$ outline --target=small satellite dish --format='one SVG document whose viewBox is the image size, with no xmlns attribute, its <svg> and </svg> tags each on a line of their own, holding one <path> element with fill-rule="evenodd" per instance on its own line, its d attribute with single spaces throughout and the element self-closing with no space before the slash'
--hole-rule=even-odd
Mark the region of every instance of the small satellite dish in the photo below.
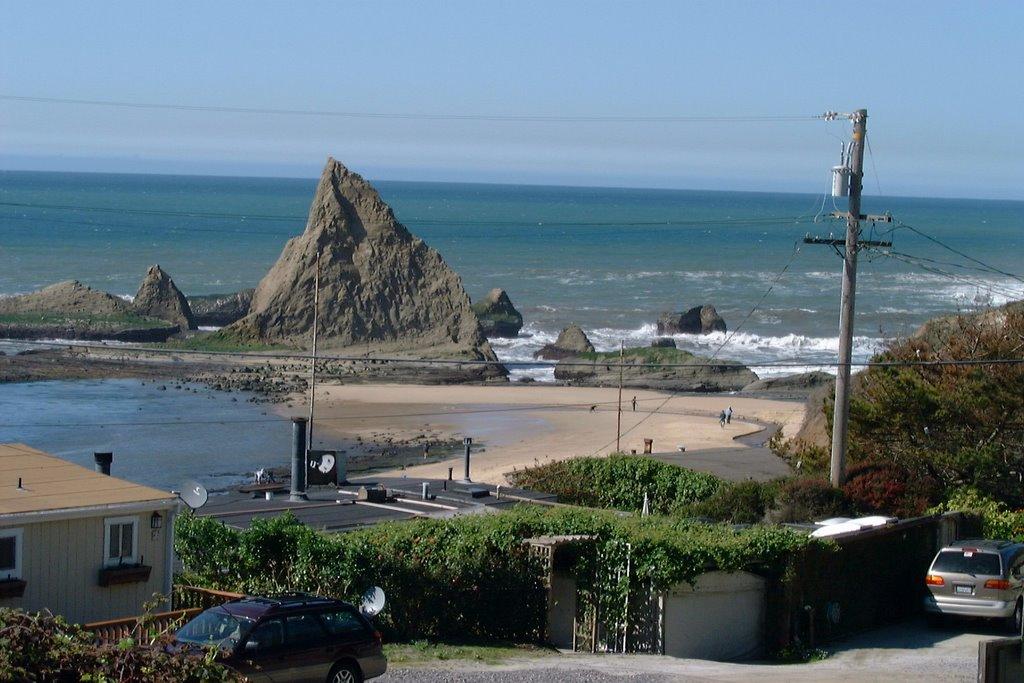
<svg viewBox="0 0 1024 683">
<path fill-rule="evenodd" d="M 182 485 L 180 492 L 178 494 L 181 500 L 192 509 L 198 509 L 205 505 L 208 500 L 209 495 L 207 489 L 201 484 L 194 480 L 186 480 Z"/>
<path fill-rule="evenodd" d="M 361 598 L 360 611 L 364 616 L 373 617 L 380 613 L 384 608 L 386 601 L 384 592 L 380 587 L 374 586 L 365 591 Z"/>
</svg>

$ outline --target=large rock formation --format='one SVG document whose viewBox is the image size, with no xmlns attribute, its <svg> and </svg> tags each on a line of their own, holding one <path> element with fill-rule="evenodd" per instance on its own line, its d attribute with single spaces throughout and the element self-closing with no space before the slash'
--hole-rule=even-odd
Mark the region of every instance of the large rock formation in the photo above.
<svg viewBox="0 0 1024 683">
<path fill-rule="evenodd" d="M 162 319 L 177 325 L 182 332 L 197 329 L 189 303 L 170 277 L 159 265 L 153 265 L 149 269 L 138 290 L 133 303 L 136 311 L 143 315 Z"/>
<path fill-rule="evenodd" d="M 595 348 L 583 330 L 577 324 L 572 324 L 562 330 L 554 344 L 547 344 L 534 354 L 534 358 L 548 360 L 558 360 L 584 353 L 594 352 Z"/>
<path fill-rule="evenodd" d="M 221 331 L 242 341 L 309 346 L 313 321 L 314 283 L 320 251 L 319 334 L 322 349 L 357 346 L 361 349 L 409 350 L 421 355 L 497 360 L 483 334 L 458 275 L 445 263 L 441 256 L 397 221 L 391 209 L 368 182 L 330 157 L 320 178 L 304 233 L 287 241 L 280 257 L 257 287 L 247 316 Z"/>
<path fill-rule="evenodd" d="M 18 296 L 0 298 L 0 337 L 31 339 L 60 338 L 98 340 L 145 341 L 163 341 L 178 331 L 178 327 L 163 320 L 140 314 L 131 303 L 108 293 L 93 289 L 77 281 L 72 280 L 54 284 L 36 292 Z"/>
<path fill-rule="evenodd" d="M 253 287 L 230 294 L 216 294 L 188 296 L 187 299 L 197 325 L 222 327 L 233 323 L 248 314 L 254 291 Z"/>
<path fill-rule="evenodd" d="M 743 392 L 752 392 L 799 396 L 806 396 L 813 392 L 819 387 L 825 385 L 834 386 L 835 375 L 821 371 L 811 371 L 811 372 L 760 379 L 743 388 Z"/>
<path fill-rule="evenodd" d="M 726 323 L 717 312 L 713 306 L 707 305 L 701 305 L 690 309 L 684 312 L 670 312 L 662 313 L 657 322 L 657 331 L 658 335 L 675 334 L 708 334 L 714 332 L 726 332 Z"/>
<path fill-rule="evenodd" d="M 679 349 L 660 347 L 626 348 L 623 355 L 624 368 L 622 374 L 623 386 L 674 391 L 713 392 L 739 390 L 757 379 L 756 375 L 745 366 L 735 361 L 716 360 L 712 362 L 708 359 Z M 575 385 L 609 387 L 617 386 L 619 381 L 619 350 L 565 357 L 560 360 L 554 371 L 555 378 Z"/>
<path fill-rule="evenodd" d="M 472 309 L 477 316 L 485 337 L 516 338 L 523 325 L 523 317 L 513 304 L 504 289 L 495 288 L 482 300 L 472 305 Z"/>
</svg>

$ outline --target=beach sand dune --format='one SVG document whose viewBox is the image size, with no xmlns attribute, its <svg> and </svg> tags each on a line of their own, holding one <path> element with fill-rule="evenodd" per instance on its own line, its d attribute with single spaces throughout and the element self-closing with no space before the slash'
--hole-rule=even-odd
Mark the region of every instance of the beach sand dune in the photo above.
<svg viewBox="0 0 1024 683">
<path fill-rule="evenodd" d="M 404 441 L 426 436 L 427 440 L 471 436 L 483 451 L 473 455 L 471 476 L 476 482 L 505 483 L 504 473 L 536 464 L 578 456 L 610 454 L 615 448 L 617 393 L 616 389 L 529 385 L 479 386 L 428 386 L 397 384 L 368 385 L 364 384 L 337 385 L 325 384 L 317 387 L 315 430 L 336 436 L 374 441 L 383 437 Z M 654 451 L 674 451 L 683 444 L 688 453 L 720 449 L 734 449 L 737 460 L 754 451 L 734 438 L 762 430 L 764 423 L 780 424 L 788 435 L 794 433 L 803 417 L 803 403 L 722 395 L 679 395 L 664 403 L 668 393 L 626 390 L 623 394 L 621 450 L 643 452 L 644 438 L 654 439 Z M 387 474 L 444 478 L 451 466 L 459 477 L 462 471 L 461 458 L 404 468 Z M 718 423 L 718 412 L 730 406 L 735 410 L 732 423 L 723 428 Z M 291 414 L 303 414 L 301 406 L 309 398 L 295 397 L 295 407 L 284 409 Z M 638 399 L 635 413 L 631 403 L 634 396 Z"/>
</svg>

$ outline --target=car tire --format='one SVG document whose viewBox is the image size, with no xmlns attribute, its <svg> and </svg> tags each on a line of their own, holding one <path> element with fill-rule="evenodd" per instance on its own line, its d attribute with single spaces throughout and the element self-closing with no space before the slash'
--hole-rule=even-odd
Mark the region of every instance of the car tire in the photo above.
<svg viewBox="0 0 1024 683">
<path fill-rule="evenodd" d="M 327 683 L 362 683 L 362 677 L 360 672 L 357 667 L 353 664 L 345 662 L 338 662 L 332 669 L 327 679 Z"/>
<path fill-rule="evenodd" d="M 1014 611 L 1012 615 L 1006 619 L 1006 627 L 1015 634 L 1020 635 L 1022 631 L 1022 619 L 1024 619 L 1024 603 L 1019 598 L 1016 603 Z"/>
</svg>

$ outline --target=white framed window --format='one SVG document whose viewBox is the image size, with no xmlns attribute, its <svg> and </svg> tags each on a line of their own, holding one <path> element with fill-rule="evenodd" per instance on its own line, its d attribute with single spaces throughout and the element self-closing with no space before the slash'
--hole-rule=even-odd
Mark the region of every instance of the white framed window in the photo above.
<svg viewBox="0 0 1024 683">
<path fill-rule="evenodd" d="M 0 529 L 0 580 L 15 579 L 20 579 L 22 575 L 22 547 L 23 529 Z"/>
<path fill-rule="evenodd" d="M 116 566 L 124 564 L 135 564 L 138 560 L 138 518 L 134 516 L 127 517 L 107 518 L 104 521 L 104 565 L 109 566 Z"/>
</svg>

